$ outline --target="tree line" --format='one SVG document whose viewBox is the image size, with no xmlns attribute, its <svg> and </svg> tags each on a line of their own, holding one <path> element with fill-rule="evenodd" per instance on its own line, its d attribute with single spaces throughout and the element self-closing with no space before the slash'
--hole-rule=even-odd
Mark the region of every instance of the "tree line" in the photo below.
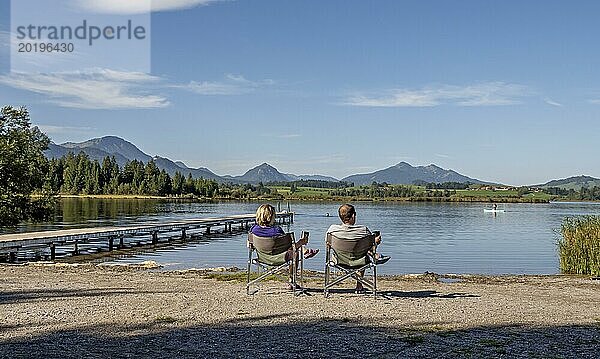
<svg viewBox="0 0 600 359">
<path fill-rule="evenodd" d="M 190 172 L 186 177 L 178 171 L 172 176 L 163 169 L 159 169 L 154 161 L 150 160 L 146 163 L 137 160 L 129 161 L 121 168 L 113 157 L 105 157 L 101 164 L 95 160 L 91 160 L 87 154 L 81 152 L 76 155 L 71 152 L 62 158 L 50 159 L 44 188 L 54 193 L 77 195 L 97 195 L 101 194 L 112 195 L 182 196 L 189 195 L 207 198 L 233 198 L 240 199 L 271 195 L 271 190 L 261 184 L 256 185 L 246 184 L 242 185 L 226 184 L 220 184 L 213 180 L 201 178 L 193 178 Z"/>
<path fill-rule="evenodd" d="M 600 187 L 595 186 L 590 188 L 586 187 L 581 187 L 579 191 L 572 189 L 566 189 L 557 187 L 553 187 L 545 189 L 544 188 L 544 192 L 551 195 L 558 196 L 571 200 L 584 200 L 596 201 L 600 200 Z"/>
</svg>

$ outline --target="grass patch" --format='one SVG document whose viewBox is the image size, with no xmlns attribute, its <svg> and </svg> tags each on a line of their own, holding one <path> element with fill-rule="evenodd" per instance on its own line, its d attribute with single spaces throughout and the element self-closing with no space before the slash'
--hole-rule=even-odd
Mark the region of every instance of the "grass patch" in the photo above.
<svg viewBox="0 0 600 359">
<path fill-rule="evenodd" d="M 520 197 L 517 190 L 512 190 L 503 191 L 483 190 L 457 190 L 456 192 L 458 196 L 477 197 L 487 197 L 491 198 L 498 197 Z"/>
<path fill-rule="evenodd" d="M 158 316 L 160 317 L 156 317 L 154 321 L 156 323 L 161 323 L 170 324 L 174 323 L 178 321 L 179 320 L 175 318 L 170 316 Z"/>
<path fill-rule="evenodd" d="M 214 273 L 213 272 L 209 273 L 203 274 L 203 277 L 209 279 L 214 279 L 218 281 L 229 282 L 235 282 L 246 283 L 247 279 L 247 275 L 246 272 L 228 273 Z M 263 280 L 272 281 L 283 281 L 276 276 L 270 275 Z M 259 277 L 258 273 L 253 272 L 250 276 L 251 280 L 255 279 Z"/>
<path fill-rule="evenodd" d="M 585 216 L 579 217 L 565 218 L 561 228 L 561 237 L 558 242 L 558 246 L 560 261 L 560 268 L 562 273 L 568 274 L 591 275 L 596 276 L 600 275 L 600 216 Z"/>
</svg>

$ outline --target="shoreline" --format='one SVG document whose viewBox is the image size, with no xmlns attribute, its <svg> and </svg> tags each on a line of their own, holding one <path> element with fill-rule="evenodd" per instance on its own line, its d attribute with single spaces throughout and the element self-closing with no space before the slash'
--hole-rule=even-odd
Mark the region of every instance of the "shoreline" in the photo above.
<svg viewBox="0 0 600 359">
<path fill-rule="evenodd" d="M 600 283 L 584 277 L 560 276 L 476 276 L 449 283 L 441 282 L 430 275 L 416 275 L 405 277 L 381 277 L 379 287 L 383 295 L 378 298 L 353 294 L 350 282 L 325 300 L 320 289 L 322 278 L 309 276 L 309 293 L 296 298 L 278 282 L 265 282 L 255 295 L 247 296 L 240 276 L 205 270 L 164 272 L 138 268 L 83 266 L 0 265 L 2 318 L 0 329 L 0 356 L 66 358 L 86 356 L 109 357 L 237 357 L 244 358 L 273 356 L 291 358 L 307 355 L 318 358 L 369 356 L 389 358 L 404 357 L 593 357 L 600 342 L 600 309 L 596 304 L 600 298 Z M 300 345 L 290 345 L 299 335 L 302 339 Z"/>
<path fill-rule="evenodd" d="M 124 199 L 147 199 L 195 201 L 264 201 L 283 201 L 306 202 L 342 202 L 346 201 L 355 202 L 396 202 L 400 203 L 415 202 L 446 203 L 518 203 L 547 204 L 553 202 L 563 202 L 560 200 L 550 200 L 535 198 L 531 199 L 506 197 L 457 197 L 453 198 L 437 197 L 403 197 L 381 198 L 340 197 L 325 198 L 315 197 L 291 197 L 287 198 L 267 197 L 259 197 L 242 199 L 228 198 L 211 198 L 188 196 L 180 196 L 182 197 L 170 196 L 134 195 L 106 195 L 57 195 L 57 199 L 109 199 L 113 200 Z M 580 201 L 583 202 L 600 202 L 600 201 Z M 564 202 L 572 202 L 564 200 Z"/>
</svg>

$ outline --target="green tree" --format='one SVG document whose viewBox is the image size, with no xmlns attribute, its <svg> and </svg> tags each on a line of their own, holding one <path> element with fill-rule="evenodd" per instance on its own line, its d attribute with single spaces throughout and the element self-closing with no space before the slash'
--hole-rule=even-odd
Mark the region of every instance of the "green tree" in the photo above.
<svg viewBox="0 0 600 359">
<path fill-rule="evenodd" d="M 20 222 L 26 220 L 43 220 L 49 216 L 54 202 L 54 196 L 46 190 L 42 191 L 43 186 L 49 172 L 49 163 L 42 152 L 48 148 L 49 140 L 38 128 L 31 126 L 29 114 L 26 108 L 17 108 L 6 106 L 0 110 L 0 227 L 14 227 Z M 34 193 L 41 195 L 33 198 Z"/>
<path fill-rule="evenodd" d="M 176 172 L 173 179 L 172 189 L 172 193 L 180 195 L 183 194 L 185 178 L 184 177 L 180 172 Z"/>
</svg>

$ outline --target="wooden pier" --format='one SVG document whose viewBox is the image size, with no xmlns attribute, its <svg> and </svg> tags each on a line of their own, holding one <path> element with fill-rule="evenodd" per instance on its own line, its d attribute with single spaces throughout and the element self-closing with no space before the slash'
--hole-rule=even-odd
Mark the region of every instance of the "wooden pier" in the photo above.
<svg viewBox="0 0 600 359">
<path fill-rule="evenodd" d="M 173 222 L 164 223 L 158 222 L 150 222 L 131 226 L 97 227 L 61 230 L 0 235 L 0 255 L 10 262 L 16 262 L 18 252 L 31 248 L 47 248 L 49 252 L 49 259 L 54 260 L 56 256 L 56 246 L 68 245 L 72 247 L 74 256 L 79 254 L 79 245 L 92 242 L 96 243 L 105 241 L 108 246 L 108 251 L 125 248 L 125 238 L 133 238 L 146 239 L 137 242 L 139 243 L 155 245 L 162 241 L 169 241 L 174 238 L 185 239 L 191 235 L 209 235 L 215 232 L 230 233 L 248 230 L 255 219 L 254 213 L 216 218 L 189 219 Z M 276 219 L 279 224 L 292 224 L 294 219 L 294 212 L 281 212 L 277 214 Z M 177 232 L 177 236 L 172 235 Z M 162 236 L 160 234 L 170 234 Z"/>
</svg>

